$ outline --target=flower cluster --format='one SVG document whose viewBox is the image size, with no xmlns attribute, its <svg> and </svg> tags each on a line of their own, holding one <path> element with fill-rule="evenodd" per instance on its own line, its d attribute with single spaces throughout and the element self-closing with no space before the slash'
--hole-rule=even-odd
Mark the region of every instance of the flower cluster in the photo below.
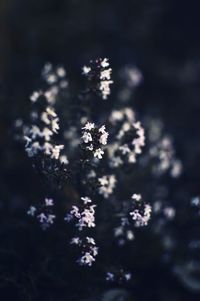
<svg viewBox="0 0 200 301">
<path fill-rule="evenodd" d="M 122 200 L 120 209 L 118 211 L 117 216 L 119 217 L 119 221 L 116 223 L 118 224 L 114 229 L 114 236 L 119 246 L 122 247 L 127 243 L 132 241 L 135 239 L 134 228 L 138 228 L 140 227 L 147 226 L 150 219 L 152 210 L 151 206 L 143 201 L 140 194 L 133 194 L 132 197 L 132 202 L 128 201 L 123 201 Z"/>
<path fill-rule="evenodd" d="M 98 190 L 99 194 L 103 195 L 104 198 L 108 198 L 113 192 L 116 185 L 117 179 L 116 181 L 116 177 L 113 173 L 112 175 L 105 175 L 99 178 L 98 177 L 98 181 L 100 185 L 100 186 Z"/>
<path fill-rule="evenodd" d="M 124 164 L 125 162 L 130 163 L 135 163 L 137 155 L 142 154 L 142 149 L 145 144 L 145 135 L 144 130 L 140 122 L 136 121 L 134 111 L 130 108 L 126 108 L 122 110 L 113 110 L 110 116 L 110 122 L 117 130 L 116 136 L 115 134 L 116 139 L 113 143 L 109 145 L 108 150 L 109 155 L 110 159 L 110 167 L 118 167 Z"/>
<path fill-rule="evenodd" d="M 60 156 L 60 152 L 65 148 L 63 144 L 56 145 L 53 141 L 53 135 L 58 134 L 59 126 L 59 119 L 55 111 L 54 106 L 50 105 L 49 101 L 42 92 L 39 93 L 35 92 L 36 94 L 34 100 L 34 104 L 37 100 L 37 102 L 41 102 L 38 106 L 40 105 L 44 107 L 41 111 L 35 111 L 32 115 L 33 122 L 24 138 L 26 142 L 25 149 L 29 157 L 33 157 L 39 154 L 43 154 L 50 157 L 52 159 L 58 160 L 58 159 L 62 162 L 67 163 L 67 156 Z M 33 96 L 30 98 L 33 99 Z"/>
<path fill-rule="evenodd" d="M 151 217 L 151 213 L 152 209 L 150 205 L 143 202 L 140 194 L 133 194 L 132 199 L 133 200 L 132 205 L 132 209 L 130 213 L 130 215 L 135 224 L 136 227 L 140 227 L 147 226 L 149 221 Z"/>
<path fill-rule="evenodd" d="M 53 209 L 54 203 L 52 199 L 45 198 L 44 203 L 43 203 L 37 208 L 34 206 L 30 206 L 29 210 L 27 212 L 28 215 L 34 217 L 36 217 L 39 222 L 41 226 L 44 230 L 51 226 L 53 224 L 56 217 L 54 213 L 53 214 Z"/>
<path fill-rule="evenodd" d="M 95 240 L 91 237 L 88 237 L 88 236 L 82 239 L 81 239 L 78 237 L 73 237 L 71 241 L 72 246 L 73 245 L 76 245 L 81 248 L 81 256 L 77 261 L 80 265 L 87 266 L 91 267 L 94 261 L 95 263 L 95 258 L 98 254 L 98 249 L 96 246 Z"/>
<path fill-rule="evenodd" d="M 95 227 L 95 209 L 96 205 L 92 204 L 92 200 L 88 197 L 83 197 L 81 198 L 82 204 L 80 205 L 82 205 L 80 209 L 76 206 L 72 206 L 72 208 L 65 218 L 66 221 L 69 222 L 75 219 L 76 220 L 77 220 L 76 226 L 77 226 L 79 230 L 81 230 L 85 227 L 89 228 L 94 227 Z"/>
<path fill-rule="evenodd" d="M 81 203 L 80 208 L 76 206 L 72 206 L 72 208 L 70 212 L 66 215 L 65 220 L 65 221 L 70 222 L 74 220 L 78 221 L 75 224 L 78 229 L 79 232 L 83 231 L 83 229 L 92 228 L 96 227 L 95 226 L 95 207 L 97 206 L 92 204 L 92 200 L 88 197 L 87 196 L 81 198 Z M 92 264 L 95 260 L 95 258 L 98 253 L 98 249 L 95 242 L 93 238 L 88 236 L 81 238 L 77 236 L 73 238 L 72 237 L 71 244 L 79 246 L 81 248 L 81 252 L 82 256 L 80 257 L 78 261 L 80 265 L 86 265 L 91 266 Z"/>
<path fill-rule="evenodd" d="M 83 73 L 87 78 L 91 84 L 90 89 L 93 92 L 100 92 L 101 95 L 103 99 L 107 99 L 107 98 L 110 93 L 110 86 L 113 82 L 111 79 L 112 68 L 109 68 L 109 63 L 107 58 L 103 58 L 105 59 L 98 59 L 94 61 L 91 60 L 89 65 L 83 67 Z"/>
<path fill-rule="evenodd" d="M 47 87 L 34 92 L 30 97 L 32 108 L 30 116 L 30 121 L 28 126 L 23 126 L 23 138 L 25 142 L 25 149 L 29 157 L 32 158 L 33 165 L 36 170 L 53 182 L 54 180 L 59 187 L 68 177 L 68 174 L 66 166 L 68 163 L 68 159 L 65 153 L 64 144 L 58 144 L 56 140 L 60 135 L 60 121 L 55 109 L 56 101 L 59 94 L 67 85 L 63 85 L 63 81 L 66 81 L 65 76 L 65 71 L 63 67 L 59 67 L 54 70 L 51 64 L 46 64 L 42 72 L 42 76 L 47 84 Z"/>
<path fill-rule="evenodd" d="M 91 152 L 92 152 L 94 157 L 100 159 L 104 158 L 103 157 L 104 151 L 102 148 L 103 145 L 104 147 L 107 143 L 108 135 L 109 135 L 107 131 L 105 129 L 105 125 L 104 125 L 99 128 L 96 127 L 94 123 L 87 122 L 83 128 L 82 127 L 83 135 L 82 133 L 83 146 L 84 150 Z"/>
</svg>

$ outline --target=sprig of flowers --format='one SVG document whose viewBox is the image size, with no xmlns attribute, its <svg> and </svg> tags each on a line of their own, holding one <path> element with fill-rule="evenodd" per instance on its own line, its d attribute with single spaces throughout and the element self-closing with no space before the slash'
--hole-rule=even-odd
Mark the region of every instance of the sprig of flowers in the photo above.
<svg viewBox="0 0 200 301">
<path fill-rule="evenodd" d="M 76 222 L 75 224 L 79 232 L 82 232 L 84 229 L 93 228 L 96 226 L 95 223 L 95 209 L 96 205 L 93 204 L 91 199 L 89 197 L 85 196 L 86 197 L 81 197 L 81 204 L 79 207 L 75 206 L 72 206 L 72 208 L 65 218 L 65 221 L 70 222 L 75 220 Z M 81 265 L 86 265 L 91 266 L 95 260 L 95 256 L 96 257 L 98 253 L 98 249 L 95 242 L 93 238 L 88 236 L 80 238 L 81 237 L 77 236 L 72 238 L 71 243 L 71 244 L 79 246 L 81 250 L 81 257 L 76 261 Z"/>
<path fill-rule="evenodd" d="M 82 68 L 83 74 L 85 76 L 86 76 L 90 84 L 89 89 L 92 93 L 93 92 L 100 94 L 103 99 L 107 99 L 110 94 L 110 85 L 113 84 L 113 80 L 111 80 L 111 76 L 112 70 L 109 66 L 109 62 L 107 58 L 103 58 L 105 59 L 98 59 L 94 61 L 91 60 L 89 65 Z"/>
<path fill-rule="evenodd" d="M 44 202 L 37 208 L 37 207 L 31 205 L 28 211 L 27 212 L 28 215 L 32 217 L 37 218 L 43 230 L 45 230 L 54 224 L 54 219 L 55 221 L 56 216 L 53 211 L 54 203 L 53 199 L 45 198 Z"/>
<path fill-rule="evenodd" d="M 107 131 L 105 129 L 105 125 L 104 125 L 99 128 L 93 123 L 87 122 L 83 128 L 82 129 L 82 137 L 83 143 L 82 145 L 84 150 L 87 151 L 91 152 L 95 158 L 102 159 L 103 157 L 104 152 L 103 147 L 104 146 L 107 144 L 108 135 L 109 135 Z"/>
</svg>

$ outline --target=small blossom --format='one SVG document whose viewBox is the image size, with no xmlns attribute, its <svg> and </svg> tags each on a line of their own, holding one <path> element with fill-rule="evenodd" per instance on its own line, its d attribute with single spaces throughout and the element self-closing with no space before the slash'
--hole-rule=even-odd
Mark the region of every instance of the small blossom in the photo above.
<svg viewBox="0 0 200 301">
<path fill-rule="evenodd" d="M 92 201 L 89 197 L 81 197 L 81 201 L 82 199 L 85 205 L 86 204 L 93 202 Z"/>
<path fill-rule="evenodd" d="M 78 245 L 82 242 L 81 241 L 79 237 L 76 237 L 72 238 L 70 243 L 73 244 Z"/>
<path fill-rule="evenodd" d="M 85 131 L 82 137 L 83 141 L 86 143 L 91 142 L 92 141 L 92 137 L 90 133 L 86 132 Z"/>
<path fill-rule="evenodd" d="M 87 122 L 83 128 L 81 129 L 89 130 L 89 131 L 95 128 L 95 124 L 93 123 Z"/>
<path fill-rule="evenodd" d="M 104 133 L 100 136 L 99 142 L 103 145 L 106 145 L 107 143 L 108 135 L 110 135 L 106 132 Z"/>
<path fill-rule="evenodd" d="M 105 153 L 104 152 L 101 148 L 97 148 L 99 149 L 95 150 L 94 155 L 94 157 L 98 157 L 96 158 L 101 159 L 104 158 L 101 156 Z"/>
<path fill-rule="evenodd" d="M 53 206 L 54 204 L 53 199 L 50 199 L 46 198 L 45 201 L 45 205 L 48 206 Z"/>
<path fill-rule="evenodd" d="M 140 201 L 141 199 L 141 195 L 139 194 L 133 194 L 132 197 L 133 200 Z"/>
<path fill-rule="evenodd" d="M 100 86 L 99 88 L 102 93 L 102 97 L 103 99 L 107 99 L 108 95 L 110 95 L 110 84 L 114 83 L 113 82 L 112 80 L 103 80 L 100 82 Z"/>
<path fill-rule="evenodd" d="M 60 67 L 56 69 L 56 72 L 58 76 L 62 78 L 66 76 L 66 72 L 64 68 L 62 67 Z"/>
<path fill-rule="evenodd" d="M 36 207 L 32 206 L 30 206 L 29 211 L 28 209 L 27 214 L 31 216 L 35 216 L 36 211 L 37 211 Z"/>
<path fill-rule="evenodd" d="M 53 159 L 57 159 L 55 160 L 59 159 L 60 152 L 64 147 L 64 145 L 55 145 L 52 150 L 51 158 Z"/>
<path fill-rule="evenodd" d="M 46 222 L 47 218 L 47 216 L 43 213 L 42 213 L 38 215 L 38 220 L 39 218 L 40 223 L 42 223 Z"/>
<path fill-rule="evenodd" d="M 95 242 L 93 238 L 91 237 L 86 237 L 87 242 L 90 244 L 95 245 Z"/>
<path fill-rule="evenodd" d="M 84 265 L 91 266 L 92 264 L 95 260 L 95 258 L 88 252 L 87 252 L 77 261 L 81 264 L 79 265 Z"/>
<path fill-rule="evenodd" d="M 42 93 L 41 91 L 35 91 L 35 93 L 34 91 L 30 97 L 30 99 L 33 103 L 36 102 Z"/>
<path fill-rule="evenodd" d="M 104 68 L 108 67 L 109 65 L 108 58 L 104 58 L 101 62 L 101 66 Z"/>
<path fill-rule="evenodd" d="M 114 280 L 114 274 L 110 272 L 107 272 L 106 277 L 106 281 L 113 282 Z"/>
<path fill-rule="evenodd" d="M 62 164 L 68 164 L 69 162 L 66 155 L 62 155 L 62 157 L 61 155 L 59 159 Z"/>
<path fill-rule="evenodd" d="M 48 223 L 46 224 L 53 224 L 54 222 L 54 218 L 55 220 L 56 216 L 52 214 L 48 214 L 46 222 Z"/>
<path fill-rule="evenodd" d="M 91 70 L 91 68 L 87 66 L 83 66 L 82 70 L 84 75 L 87 75 Z"/>
</svg>

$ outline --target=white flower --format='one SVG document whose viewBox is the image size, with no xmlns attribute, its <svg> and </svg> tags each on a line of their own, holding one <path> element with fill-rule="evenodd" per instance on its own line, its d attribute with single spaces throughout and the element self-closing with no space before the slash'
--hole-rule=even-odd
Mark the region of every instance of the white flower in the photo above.
<svg viewBox="0 0 200 301">
<path fill-rule="evenodd" d="M 71 215 L 77 217 L 75 218 L 80 218 L 81 216 L 80 211 L 79 213 L 79 208 L 76 206 L 72 206 L 72 210 L 70 212 Z"/>
<path fill-rule="evenodd" d="M 113 82 L 112 80 L 103 80 L 100 82 L 100 86 L 99 88 L 102 93 L 102 97 L 103 99 L 107 99 L 107 98 L 110 93 L 110 84 L 114 83 Z"/>
<path fill-rule="evenodd" d="M 142 148 L 145 144 L 145 137 L 144 130 L 141 125 L 140 122 L 137 122 L 133 124 L 133 126 L 136 130 L 136 134 L 139 136 L 132 141 L 132 146 L 133 144 L 135 148 L 134 150 L 135 154 L 140 154 L 142 152 Z"/>
<path fill-rule="evenodd" d="M 48 106 L 46 109 L 47 114 L 53 117 L 57 117 L 57 115 L 52 107 Z"/>
<path fill-rule="evenodd" d="M 48 206 L 53 206 L 54 204 L 54 203 L 53 199 L 51 199 L 45 198 L 45 205 Z"/>
<path fill-rule="evenodd" d="M 99 128 L 99 132 L 103 134 L 105 133 L 105 125 L 103 125 Z"/>
<path fill-rule="evenodd" d="M 133 240 L 134 239 L 134 235 L 133 231 L 129 230 L 127 232 L 127 239 L 129 240 Z"/>
<path fill-rule="evenodd" d="M 132 277 L 131 273 L 125 273 L 124 276 L 127 281 L 129 281 Z"/>
<path fill-rule="evenodd" d="M 94 153 L 94 157 L 98 157 L 96 158 L 101 159 L 104 158 L 101 156 L 105 153 L 104 152 L 101 148 L 97 148 L 99 149 L 96 149 Z"/>
<path fill-rule="evenodd" d="M 84 132 L 82 138 L 85 143 L 91 142 L 92 141 L 92 137 L 90 133 L 86 132 Z"/>
<path fill-rule="evenodd" d="M 136 156 L 132 151 L 128 156 L 128 162 L 131 163 L 135 163 L 136 161 Z"/>
<path fill-rule="evenodd" d="M 24 140 L 26 141 L 25 147 L 27 147 L 29 145 L 32 140 L 30 137 L 26 136 L 24 136 Z"/>
<path fill-rule="evenodd" d="M 60 152 L 64 147 L 64 145 L 55 145 L 53 149 L 52 150 L 51 158 L 53 159 L 57 159 L 55 160 L 59 159 Z"/>
<path fill-rule="evenodd" d="M 41 91 L 35 91 L 35 93 L 34 91 L 30 97 L 30 99 L 33 103 L 36 102 L 39 97 L 42 93 Z"/>
<path fill-rule="evenodd" d="M 104 176 L 98 179 L 98 180 L 101 186 L 102 185 L 103 186 L 108 185 L 109 181 L 108 183 L 108 177 L 106 176 Z"/>
<path fill-rule="evenodd" d="M 167 208 L 163 208 L 165 209 L 163 210 L 165 215 L 168 219 L 173 219 L 175 216 L 176 212 L 174 208 L 170 207 L 165 207 Z"/>
<path fill-rule="evenodd" d="M 33 142 L 31 146 L 26 148 L 26 151 L 29 157 L 32 157 L 38 153 L 38 151 L 40 151 L 42 149 L 39 143 L 40 142 Z"/>
<path fill-rule="evenodd" d="M 96 244 L 93 238 L 91 237 L 86 237 L 87 243 L 94 245 Z"/>
<path fill-rule="evenodd" d="M 87 66 L 83 66 L 82 70 L 84 75 L 87 75 L 91 70 L 91 68 Z"/>
<path fill-rule="evenodd" d="M 43 149 L 45 154 L 47 155 L 51 155 L 51 154 L 53 147 L 49 142 L 45 142 L 42 148 Z"/>
<path fill-rule="evenodd" d="M 83 128 L 81 129 L 89 130 L 89 131 L 95 128 L 95 124 L 93 123 L 87 122 Z"/>
<path fill-rule="evenodd" d="M 140 201 L 141 199 L 141 195 L 139 194 L 133 194 L 132 197 L 132 199 L 136 201 Z"/>
<path fill-rule="evenodd" d="M 80 258 L 79 263 L 82 265 L 86 265 L 91 266 L 92 264 L 95 260 L 95 258 L 88 252 L 87 252 Z"/>
<path fill-rule="evenodd" d="M 81 241 L 79 237 L 74 237 L 72 238 L 70 243 L 73 244 L 78 245 L 82 242 Z"/>
<path fill-rule="evenodd" d="M 57 76 L 54 74 L 49 74 L 46 78 L 47 83 L 52 84 L 56 82 L 57 80 Z"/>
<path fill-rule="evenodd" d="M 123 233 L 123 227 L 119 226 L 121 227 L 116 227 L 114 230 L 114 236 L 117 237 L 122 235 Z"/>
<path fill-rule="evenodd" d="M 94 245 L 91 249 L 92 254 L 93 256 L 97 256 L 98 254 L 98 248 L 95 246 Z"/>
<path fill-rule="evenodd" d="M 101 71 L 100 76 L 101 81 L 103 78 L 103 80 L 107 79 L 105 80 L 110 80 L 111 76 L 112 69 L 110 68 L 108 69 L 104 69 L 106 70 Z"/>
<path fill-rule="evenodd" d="M 44 94 L 46 98 L 48 103 L 50 104 L 54 104 L 56 100 L 56 97 L 58 93 L 58 88 L 55 86 L 53 86 L 47 90 Z"/>
<path fill-rule="evenodd" d="M 48 125 L 50 124 L 50 120 L 48 115 L 47 112 L 42 112 L 41 116 L 41 120 Z"/>
<path fill-rule="evenodd" d="M 92 201 L 89 197 L 81 197 L 81 201 L 82 199 L 85 205 L 86 204 L 93 202 Z"/>
<path fill-rule="evenodd" d="M 38 215 L 38 220 L 39 218 L 40 223 L 42 223 L 46 222 L 47 218 L 45 214 L 43 213 L 42 213 Z"/>
<path fill-rule="evenodd" d="M 92 144 L 91 145 L 86 147 L 86 149 L 90 150 L 88 151 L 93 151 L 94 148 Z"/>
<path fill-rule="evenodd" d="M 69 162 L 66 155 L 62 155 L 62 157 L 61 155 L 59 159 L 62 164 L 68 164 Z"/>
<path fill-rule="evenodd" d="M 54 218 L 55 220 L 56 216 L 52 214 L 48 214 L 47 219 L 46 223 L 47 222 L 49 224 L 53 224 L 54 222 Z"/>
<path fill-rule="evenodd" d="M 194 206 L 199 206 L 200 204 L 200 198 L 198 197 L 194 197 L 193 199 L 192 197 L 191 204 Z"/>
<path fill-rule="evenodd" d="M 119 149 L 122 153 L 122 155 L 126 155 L 126 154 L 130 153 L 131 150 L 130 149 L 127 144 L 125 144 L 121 146 L 120 145 Z"/>
<path fill-rule="evenodd" d="M 42 132 L 42 135 L 46 141 L 50 141 L 51 137 L 53 134 L 53 133 L 49 128 L 45 127 Z"/>
<path fill-rule="evenodd" d="M 36 207 L 32 206 L 30 206 L 29 210 L 27 212 L 28 215 L 34 216 L 37 210 Z"/>
<path fill-rule="evenodd" d="M 56 70 L 57 75 L 61 78 L 65 77 L 66 76 L 66 72 L 64 68 L 62 67 L 58 67 Z"/>
<path fill-rule="evenodd" d="M 103 145 L 106 145 L 107 143 L 108 135 L 110 135 L 106 132 L 104 133 L 100 136 L 99 142 Z"/>
<path fill-rule="evenodd" d="M 108 58 L 104 58 L 101 63 L 101 65 L 104 69 L 105 68 L 109 66 Z"/>
<path fill-rule="evenodd" d="M 30 133 L 32 137 L 32 139 L 35 139 L 36 137 L 40 137 L 44 134 L 40 131 L 40 128 L 38 126 L 34 125 L 33 125 L 30 130 Z"/>
<path fill-rule="evenodd" d="M 106 277 L 106 281 L 110 281 L 113 282 L 114 280 L 114 274 L 110 272 L 107 272 Z"/>
<path fill-rule="evenodd" d="M 113 122 L 113 123 L 117 121 L 121 121 L 123 118 L 123 112 L 118 110 L 113 110 L 110 117 L 111 122 Z"/>
<path fill-rule="evenodd" d="M 55 133 L 57 133 L 59 129 L 59 122 L 58 124 L 59 120 L 60 119 L 56 118 L 52 120 L 51 123 L 52 131 Z"/>
</svg>

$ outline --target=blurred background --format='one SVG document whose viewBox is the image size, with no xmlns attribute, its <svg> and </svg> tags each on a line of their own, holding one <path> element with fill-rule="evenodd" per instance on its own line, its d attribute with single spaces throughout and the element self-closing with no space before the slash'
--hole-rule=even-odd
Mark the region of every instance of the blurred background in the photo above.
<svg viewBox="0 0 200 301">
<path fill-rule="evenodd" d="M 144 80 L 138 89 L 133 105 L 141 114 L 149 114 L 162 119 L 167 130 L 173 135 L 177 152 L 184 165 L 184 172 L 176 187 L 186 199 L 200 194 L 200 135 L 199 131 L 200 109 L 200 22 L 198 1 L 150 0 L 111 1 L 105 0 L 98 1 L 92 0 L 39 0 L 0 0 L 0 179 L 0 291 L 3 300 L 39 300 L 100 300 L 98 296 L 107 289 L 103 283 L 85 272 L 72 275 L 66 259 L 65 265 L 52 263 L 51 270 L 54 276 L 49 276 L 42 272 L 41 264 L 46 255 L 46 250 L 40 250 L 37 236 L 41 242 L 44 238 L 39 232 L 33 234 L 24 217 L 24 210 L 27 199 L 34 199 L 39 193 L 41 184 L 33 172 L 30 164 L 21 146 L 13 138 L 13 123 L 17 118 L 26 116 L 29 108 L 28 97 L 37 86 L 41 69 L 46 61 L 56 64 L 62 64 L 66 67 L 69 78 L 79 79 L 81 66 L 97 57 L 109 57 L 114 75 L 117 70 L 127 64 L 134 64 L 141 70 Z M 131 295 L 130 300 L 171 300 L 198 300 L 199 291 L 186 286 L 155 260 L 141 270 L 141 283 L 128 289 Z M 108 296 L 101 300 L 126 300 L 120 287 L 122 297 Z M 75 290 L 80 287 L 80 293 Z"/>
</svg>

